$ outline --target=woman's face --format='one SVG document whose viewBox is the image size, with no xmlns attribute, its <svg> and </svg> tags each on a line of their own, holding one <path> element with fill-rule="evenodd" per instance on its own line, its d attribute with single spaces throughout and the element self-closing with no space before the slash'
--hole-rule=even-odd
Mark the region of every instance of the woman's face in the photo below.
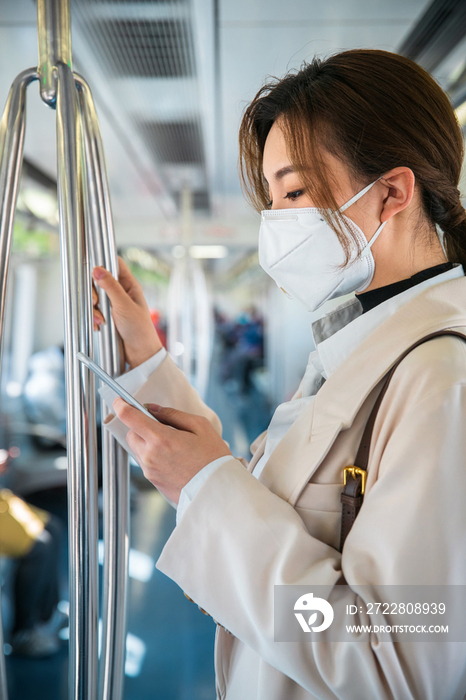
<svg viewBox="0 0 466 700">
<path fill-rule="evenodd" d="M 263 171 L 269 187 L 270 203 L 271 209 L 300 208 L 316 206 L 305 189 L 299 173 L 294 171 L 288 153 L 284 133 L 280 126 L 280 120 L 276 120 L 269 133 L 265 144 L 263 156 Z M 331 184 L 335 200 L 340 207 L 354 196 L 365 184 L 356 185 L 346 165 L 340 159 L 325 150 L 322 155 L 324 165 L 327 169 L 328 180 Z M 380 196 L 376 185 L 370 191 L 344 212 L 364 231 L 368 231 L 368 240 L 379 224 Z"/>
<path fill-rule="evenodd" d="M 408 278 L 416 272 L 447 260 L 438 238 L 432 239 L 432 224 L 422 219 L 422 206 L 420 194 L 415 185 L 415 175 L 409 167 L 399 166 L 386 173 L 358 200 L 345 210 L 345 214 L 359 227 L 369 242 L 382 221 L 389 223 L 374 243 L 371 249 L 376 264 L 374 278 L 365 291 Z M 299 173 L 294 171 L 288 152 L 284 135 L 278 119 L 273 125 L 266 140 L 263 156 L 263 171 L 269 187 L 271 209 L 303 208 L 316 206 L 306 190 Z M 338 207 L 346 203 L 369 182 L 357 183 L 344 162 L 327 151 L 322 151 L 322 161 L 332 193 Z M 425 231 L 425 236 L 421 235 L 421 231 Z"/>
</svg>

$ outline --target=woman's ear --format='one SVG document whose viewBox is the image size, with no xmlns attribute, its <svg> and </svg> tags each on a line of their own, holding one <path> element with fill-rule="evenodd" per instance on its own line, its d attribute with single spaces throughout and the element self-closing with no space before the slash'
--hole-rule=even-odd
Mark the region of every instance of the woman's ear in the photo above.
<svg viewBox="0 0 466 700">
<path fill-rule="evenodd" d="M 407 167 L 397 167 L 390 171 L 379 180 L 387 189 L 380 217 L 381 222 L 389 221 L 392 217 L 408 207 L 413 197 L 415 188 L 415 177 L 413 171 Z"/>
</svg>

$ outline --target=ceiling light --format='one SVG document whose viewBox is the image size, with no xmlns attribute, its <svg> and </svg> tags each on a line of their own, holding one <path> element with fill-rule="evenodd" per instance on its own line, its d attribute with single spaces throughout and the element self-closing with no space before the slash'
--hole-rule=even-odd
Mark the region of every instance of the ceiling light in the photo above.
<svg viewBox="0 0 466 700">
<path fill-rule="evenodd" d="M 58 206 L 56 196 L 49 192 L 34 188 L 24 188 L 21 193 L 21 199 L 29 210 L 38 218 L 46 221 L 55 226 L 58 222 Z"/>
<path fill-rule="evenodd" d="M 227 247 L 223 245 L 191 245 L 189 251 L 191 257 L 196 258 L 223 258 L 227 256 L 229 251 Z"/>
</svg>

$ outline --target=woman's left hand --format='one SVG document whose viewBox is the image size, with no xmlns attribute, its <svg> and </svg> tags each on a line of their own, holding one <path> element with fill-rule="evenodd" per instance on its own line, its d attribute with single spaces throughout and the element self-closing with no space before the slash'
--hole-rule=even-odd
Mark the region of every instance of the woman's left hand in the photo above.
<svg viewBox="0 0 466 700">
<path fill-rule="evenodd" d="M 128 444 L 135 455 L 147 479 L 172 501 L 177 503 L 182 489 L 202 468 L 217 458 L 231 454 L 227 445 L 207 418 L 168 407 L 160 407 L 154 403 L 145 405 L 159 422 L 154 421 L 118 397 L 113 404 L 116 415 L 130 429 L 126 437 Z"/>
</svg>

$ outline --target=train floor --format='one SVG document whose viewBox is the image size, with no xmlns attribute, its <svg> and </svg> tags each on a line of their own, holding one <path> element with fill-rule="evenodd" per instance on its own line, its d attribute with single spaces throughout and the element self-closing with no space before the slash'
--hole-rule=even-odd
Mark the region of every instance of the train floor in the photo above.
<svg viewBox="0 0 466 700">
<path fill-rule="evenodd" d="M 144 478 L 138 467 L 133 467 L 131 486 L 131 540 L 128 615 L 128 633 L 126 643 L 125 686 L 124 700 L 215 700 L 213 657 L 215 625 L 211 618 L 202 614 L 174 583 L 155 568 L 155 563 L 175 524 L 175 512 L 162 497 Z M 221 379 L 219 361 L 216 354 L 207 398 L 208 402 L 220 416 L 224 429 L 224 436 L 235 455 L 247 456 L 250 441 L 267 426 L 271 414 L 265 396 L 250 382 L 246 393 L 243 389 L 241 378 Z M 68 651 L 65 630 L 60 651 L 49 658 L 35 659 L 8 653 L 8 622 L 11 618 L 11 596 L 7 579 L 3 588 L 2 606 L 4 615 L 6 660 L 10 700 L 67 700 Z M 28 497 L 29 501 L 52 512 L 66 522 L 66 490 L 64 486 L 40 491 Z M 62 608 L 67 606 L 67 545 L 63 543 L 62 568 Z M 46 459 L 47 455 L 42 453 L 39 459 Z"/>
</svg>

